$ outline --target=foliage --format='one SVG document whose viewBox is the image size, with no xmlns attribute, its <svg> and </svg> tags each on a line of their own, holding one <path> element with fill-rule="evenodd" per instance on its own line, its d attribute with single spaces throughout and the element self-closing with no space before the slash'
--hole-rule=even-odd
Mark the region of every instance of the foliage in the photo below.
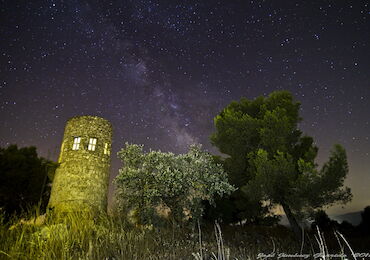
<svg viewBox="0 0 370 260">
<path fill-rule="evenodd" d="M 201 150 L 200 146 L 191 146 L 188 153 L 176 155 L 172 153 L 167 153 L 159 151 L 152 151 L 145 153 L 142 145 L 127 144 L 118 154 L 119 158 L 123 161 L 123 166 L 115 180 L 118 192 L 117 198 L 122 206 L 135 210 L 140 222 L 146 224 L 154 222 L 154 217 L 156 214 L 156 208 L 163 206 L 169 208 L 171 213 L 171 219 L 179 224 L 186 217 L 185 212 L 188 211 L 188 216 L 194 220 L 198 219 L 202 214 L 203 207 L 201 201 L 205 200 L 213 203 L 215 194 L 221 195 L 231 193 L 234 189 L 227 181 L 227 177 L 220 165 L 214 162 L 211 155 Z"/>
<path fill-rule="evenodd" d="M 315 165 L 301 158 L 296 162 L 290 154 L 278 151 L 273 158 L 269 158 L 269 154 L 265 150 L 259 149 L 256 154 L 250 155 L 250 163 L 251 167 L 255 173 L 254 177 L 247 185 L 243 187 L 245 191 L 252 195 L 274 203 L 282 204 L 286 203 L 298 215 L 304 208 L 309 212 L 311 209 L 320 208 L 325 205 L 330 205 L 338 201 L 345 202 L 349 201 L 351 197 L 351 193 L 349 192 L 349 188 L 342 188 L 345 177 L 348 171 L 347 166 L 345 152 L 343 148 L 337 145 L 332 152 L 329 162 L 325 164 L 321 171 L 317 171 Z M 297 170 L 297 164 L 299 169 Z"/>
<path fill-rule="evenodd" d="M 273 206 L 278 204 L 282 206 L 293 228 L 299 232 L 298 224 L 295 219 L 302 217 L 303 213 L 312 211 L 334 203 L 340 202 L 347 203 L 351 198 L 350 188 L 343 188 L 343 182 L 348 172 L 348 168 L 345 151 L 341 146 L 335 145 L 328 162 L 324 164 L 323 168 L 319 171 L 314 161 L 318 150 L 311 137 L 303 136 L 297 125 L 300 121 L 299 112 L 300 104 L 293 100 L 291 93 L 284 91 L 277 91 L 272 93 L 267 97 L 259 97 L 254 100 L 241 99 L 240 102 L 233 102 L 224 109 L 215 119 L 216 132 L 211 136 L 212 143 L 230 157 L 225 159 L 225 165 L 233 165 L 233 167 L 227 167 L 232 184 L 239 183 L 238 187 L 248 197 L 244 202 L 255 201 L 264 201 L 267 206 Z"/>
<path fill-rule="evenodd" d="M 50 183 L 57 164 L 53 162 L 37 156 L 36 147 L 26 147 L 18 149 L 17 145 L 11 145 L 6 148 L 0 148 L 0 207 L 6 214 L 8 216 L 12 214 L 20 214 L 21 212 L 41 203 L 42 208 L 45 208 L 50 194 L 50 188 L 48 184 Z"/>
<path fill-rule="evenodd" d="M 17 259 L 21 260 L 36 259 L 151 259 L 194 259 L 193 254 L 202 250 L 203 259 L 218 259 L 212 256 L 217 254 L 219 243 L 217 243 L 213 227 L 201 226 L 199 232 L 187 228 L 161 229 L 150 230 L 134 228 L 117 214 L 95 216 L 95 218 L 81 212 L 74 212 L 56 220 L 53 216 L 48 216 L 45 224 L 41 226 L 29 225 L 19 225 L 15 228 L 10 230 L 2 224 L 0 215 L 0 259 Z M 243 230 L 239 227 L 221 227 L 224 247 L 231 259 L 254 259 L 258 253 L 271 251 L 274 246 L 280 251 L 293 253 L 298 251 L 300 244 L 293 240 L 289 231 L 282 227 L 270 228 L 251 227 Z M 201 245 L 198 237 L 201 233 Z M 16 224 L 20 219 L 13 219 Z"/>
<path fill-rule="evenodd" d="M 271 227 L 253 226 L 222 226 L 215 230 L 213 226 L 202 226 L 196 231 L 186 228 L 175 227 L 170 229 L 161 228 L 152 230 L 135 228 L 130 225 L 118 214 L 92 216 L 81 212 L 74 212 L 62 217 L 47 216 L 45 223 L 41 225 L 23 224 L 11 229 L 2 223 L 0 214 L 0 259 L 17 259 L 21 260 L 36 259 L 172 259 L 257 259 L 258 254 L 275 252 L 277 257 L 278 253 L 295 254 L 300 251 L 301 242 L 295 239 L 292 233 L 284 227 L 280 226 Z M 370 237 L 359 237 L 357 242 L 353 236 L 348 238 L 350 245 L 354 247 L 355 252 L 367 252 Z M 319 248 L 312 233 L 306 233 L 310 238 L 305 240 L 305 248 L 302 254 L 309 254 L 320 253 Z M 331 254 L 340 253 L 337 239 L 333 236 L 330 242 L 326 236 L 327 251 Z M 13 219 L 13 223 L 19 223 L 19 219 Z"/>
</svg>

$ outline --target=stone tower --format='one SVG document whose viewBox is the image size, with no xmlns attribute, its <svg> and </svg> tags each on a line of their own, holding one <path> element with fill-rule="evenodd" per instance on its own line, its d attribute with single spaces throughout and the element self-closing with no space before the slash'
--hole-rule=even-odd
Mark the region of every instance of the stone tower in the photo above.
<svg viewBox="0 0 370 260">
<path fill-rule="evenodd" d="M 110 159 L 112 132 L 112 127 L 110 122 L 102 118 L 94 116 L 77 116 L 68 120 L 66 125 L 59 158 L 60 165 L 55 172 L 48 208 L 58 212 L 83 211 L 88 211 L 97 212 L 106 211 L 107 205 L 107 197 L 109 181 Z"/>
</svg>

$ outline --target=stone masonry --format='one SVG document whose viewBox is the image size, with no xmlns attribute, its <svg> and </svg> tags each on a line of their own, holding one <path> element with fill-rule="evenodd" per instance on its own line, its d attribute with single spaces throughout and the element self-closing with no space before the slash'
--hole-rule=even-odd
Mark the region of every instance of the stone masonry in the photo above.
<svg viewBox="0 0 370 260">
<path fill-rule="evenodd" d="M 107 197 L 109 181 L 110 159 L 112 136 L 112 126 L 110 122 L 102 118 L 94 116 L 78 116 L 68 120 L 66 125 L 62 144 L 59 159 L 60 166 L 57 168 L 53 182 L 48 208 L 57 212 L 84 211 L 90 211 L 97 212 L 106 211 L 107 207 Z"/>
</svg>

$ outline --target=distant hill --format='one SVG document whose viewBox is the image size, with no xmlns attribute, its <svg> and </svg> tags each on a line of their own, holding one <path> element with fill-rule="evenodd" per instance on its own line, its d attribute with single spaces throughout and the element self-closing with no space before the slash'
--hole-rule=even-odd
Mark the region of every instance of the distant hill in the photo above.
<svg viewBox="0 0 370 260">
<path fill-rule="evenodd" d="M 329 215 L 329 218 L 335 220 L 339 223 L 343 222 L 345 220 L 355 226 L 360 224 L 361 220 L 361 211 L 356 211 L 358 212 L 352 212 L 344 214 L 338 215 Z M 285 215 L 281 215 L 281 218 L 279 224 L 286 226 L 289 226 L 289 222 L 286 216 Z"/>
<path fill-rule="evenodd" d="M 329 217 L 334 220 L 338 221 L 340 223 L 344 221 L 345 220 L 350 223 L 354 225 L 355 226 L 359 224 L 360 224 L 361 220 L 361 211 L 356 211 L 358 212 L 354 212 L 338 215 L 330 215 Z"/>
</svg>

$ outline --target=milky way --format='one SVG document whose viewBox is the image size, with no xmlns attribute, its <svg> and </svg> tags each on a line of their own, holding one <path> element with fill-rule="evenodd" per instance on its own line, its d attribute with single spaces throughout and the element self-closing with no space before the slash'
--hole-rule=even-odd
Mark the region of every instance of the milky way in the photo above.
<svg viewBox="0 0 370 260">
<path fill-rule="evenodd" d="M 250 98 L 284 89 L 291 91 L 297 100 L 302 101 L 301 114 L 304 120 L 299 127 L 306 133 L 314 137 L 320 149 L 318 164 L 324 162 L 332 145 L 340 142 L 347 150 L 351 171 L 346 182 L 353 190 L 355 198 L 346 210 L 358 210 L 370 204 L 370 139 L 370 56 L 369 45 L 370 39 L 369 4 L 365 1 L 174 1 L 137 0 L 127 1 L 3 1 L 0 10 L 0 118 L 0 146 L 6 146 L 14 142 L 20 146 L 37 146 L 40 155 L 53 159 L 57 158 L 66 120 L 73 116 L 87 114 L 101 116 L 111 121 L 114 127 L 113 155 L 127 142 L 144 144 L 148 148 L 178 153 L 186 151 L 189 144 L 196 142 L 204 144 L 204 148 L 216 153 L 217 149 L 210 145 L 209 136 L 213 130 L 213 118 L 227 104 L 244 96 Z M 113 157 L 112 178 L 116 175 L 121 162 Z"/>
</svg>

